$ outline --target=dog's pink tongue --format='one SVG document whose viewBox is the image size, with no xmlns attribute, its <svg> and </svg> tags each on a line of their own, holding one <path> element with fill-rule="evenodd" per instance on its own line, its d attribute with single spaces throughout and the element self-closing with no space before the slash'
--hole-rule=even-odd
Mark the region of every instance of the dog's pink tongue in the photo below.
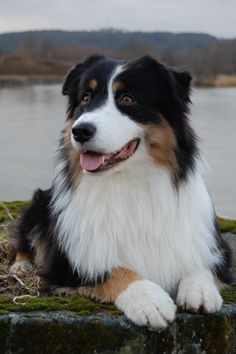
<svg viewBox="0 0 236 354">
<path fill-rule="evenodd" d="M 85 153 L 81 153 L 80 156 L 80 162 L 82 169 L 89 171 L 93 171 L 99 168 L 104 162 L 104 158 L 102 154 Z"/>
</svg>

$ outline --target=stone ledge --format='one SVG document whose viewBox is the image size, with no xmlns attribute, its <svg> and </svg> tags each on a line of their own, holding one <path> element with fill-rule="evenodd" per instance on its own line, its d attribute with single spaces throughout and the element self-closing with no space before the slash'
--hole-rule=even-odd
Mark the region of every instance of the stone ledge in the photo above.
<svg viewBox="0 0 236 354">
<path fill-rule="evenodd" d="M 143 354 L 154 353 L 163 354 L 196 354 L 236 354 L 236 305 L 224 305 L 221 311 L 213 315 L 207 315 L 179 313 L 175 322 L 165 330 L 160 332 L 152 332 L 146 329 L 135 326 L 123 316 L 108 316 L 103 313 L 89 316 L 79 316 L 75 313 L 67 311 L 11 313 L 0 317 L 0 353 L 48 354 L 61 353 L 79 354 L 100 353 L 117 353 L 124 354 L 128 353 Z"/>
</svg>

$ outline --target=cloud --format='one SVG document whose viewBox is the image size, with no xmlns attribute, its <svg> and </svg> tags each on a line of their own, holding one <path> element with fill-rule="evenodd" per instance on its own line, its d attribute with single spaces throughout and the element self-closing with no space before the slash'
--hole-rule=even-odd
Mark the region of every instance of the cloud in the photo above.
<svg viewBox="0 0 236 354">
<path fill-rule="evenodd" d="M 33 29 L 55 29 L 80 30 L 84 29 L 88 30 L 106 28 L 114 28 L 132 30 L 157 31 L 190 32 L 205 32 L 222 37 L 236 37 L 235 19 L 236 7 L 236 0 L 197 0 L 121 0 L 117 1 L 113 0 L 70 0 L 61 2 L 57 0 L 42 0 L 38 1 L 34 0 L 9 0 L 1 3 L 0 26 L 0 32 L 17 31 Z"/>
</svg>

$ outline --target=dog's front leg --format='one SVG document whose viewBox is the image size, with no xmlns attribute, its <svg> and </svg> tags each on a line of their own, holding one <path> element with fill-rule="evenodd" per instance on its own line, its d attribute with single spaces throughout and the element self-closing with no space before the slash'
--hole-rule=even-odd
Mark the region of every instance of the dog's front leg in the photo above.
<svg viewBox="0 0 236 354">
<path fill-rule="evenodd" d="M 177 304 L 184 309 L 195 312 L 212 313 L 217 312 L 221 308 L 223 301 L 216 284 L 213 274 L 209 270 L 202 268 L 204 269 L 197 269 L 192 271 L 184 277 L 182 279 L 179 284 L 177 296 Z"/>
<path fill-rule="evenodd" d="M 148 280 L 142 278 L 141 276 L 134 272 L 121 267 L 120 267 L 113 271 L 107 281 L 94 287 L 83 287 L 79 288 L 79 294 L 104 302 L 114 302 L 118 308 L 123 311 L 126 316 L 137 325 L 142 326 L 148 326 L 152 328 L 158 329 L 167 327 L 168 324 L 174 321 L 175 317 L 176 307 L 173 301 L 167 293 L 158 285 Z"/>
</svg>

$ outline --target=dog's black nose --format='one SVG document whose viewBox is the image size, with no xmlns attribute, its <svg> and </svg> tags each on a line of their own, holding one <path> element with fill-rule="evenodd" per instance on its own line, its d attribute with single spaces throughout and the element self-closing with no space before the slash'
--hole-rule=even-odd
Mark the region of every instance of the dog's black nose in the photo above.
<svg viewBox="0 0 236 354">
<path fill-rule="evenodd" d="M 93 137 L 96 131 L 96 127 L 90 123 L 80 123 L 72 128 L 72 133 L 74 138 L 77 142 L 84 143 L 86 142 Z"/>
</svg>

